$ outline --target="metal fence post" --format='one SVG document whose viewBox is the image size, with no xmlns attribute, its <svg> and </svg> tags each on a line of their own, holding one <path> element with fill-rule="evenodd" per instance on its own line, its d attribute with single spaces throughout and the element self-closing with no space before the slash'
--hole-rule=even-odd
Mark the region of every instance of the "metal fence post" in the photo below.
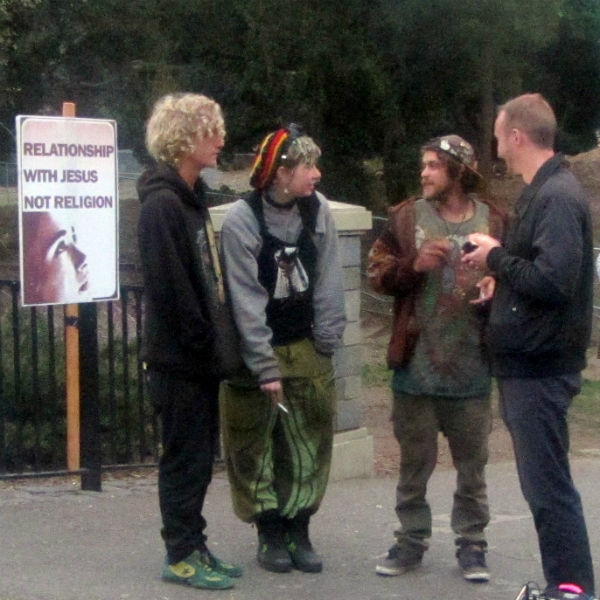
<svg viewBox="0 0 600 600">
<path fill-rule="evenodd" d="M 81 466 L 86 470 L 81 479 L 82 490 L 101 491 L 101 466 L 102 462 L 101 451 L 100 417 L 99 404 L 99 370 L 98 365 L 99 357 L 97 333 L 97 305 L 93 303 L 84 303 L 79 305 L 80 365 L 81 417 Z"/>
</svg>

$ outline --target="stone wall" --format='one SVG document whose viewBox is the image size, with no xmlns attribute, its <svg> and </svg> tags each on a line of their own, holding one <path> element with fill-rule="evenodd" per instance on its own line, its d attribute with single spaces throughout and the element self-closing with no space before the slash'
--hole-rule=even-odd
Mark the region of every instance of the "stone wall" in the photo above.
<svg viewBox="0 0 600 600">
<path fill-rule="evenodd" d="M 334 365 L 336 373 L 336 385 L 338 401 L 338 410 L 336 424 L 336 431 L 343 431 L 360 427 L 362 419 L 361 376 L 362 361 L 361 356 L 360 305 L 360 231 L 340 232 L 339 238 L 340 252 L 344 274 L 346 315 L 348 320 L 343 340 L 343 346 L 336 351 L 334 358 Z"/>
</svg>

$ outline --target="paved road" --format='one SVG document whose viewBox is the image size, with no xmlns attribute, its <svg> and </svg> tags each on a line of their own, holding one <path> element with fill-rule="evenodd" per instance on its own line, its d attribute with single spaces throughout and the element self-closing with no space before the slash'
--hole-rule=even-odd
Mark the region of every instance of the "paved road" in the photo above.
<svg viewBox="0 0 600 600">
<path fill-rule="evenodd" d="M 210 489 L 206 510 L 210 546 L 217 554 L 242 564 L 247 572 L 233 590 L 219 592 L 194 590 L 161 582 L 160 573 L 163 554 L 158 532 L 159 518 L 154 477 L 105 484 L 102 493 L 81 492 L 73 487 L 40 487 L 24 481 L 17 490 L 0 490 L 0 600 L 176 600 L 219 597 L 229 600 L 366 600 L 409 599 L 512 600 L 523 582 L 530 580 L 543 582 L 532 522 L 519 491 L 514 465 L 508 463 L 489 466 L 488 474 L 493 520 L 489 528 L 489 561 L 493 580 L 488 584 L 474 584 L 463 581 L 455 563 L 452 532 L 449 527 L 449 510 L 454 481 L 454 471 L 435 472 L 429 488 L 435 527 L 431 547 L 420 570 L 395 579 L 375 576 L 374 565 L 391 543 L 395 520 L 392 508 L 395 484 L 393 479 L 352 480 L 330 485 L 322 510 L 314 517 L 312 536 L 315 544 L 326 560 L 323 574 L 271 574 L 258 568 L 255 559 L 256 531 L 236 519 L 230 509 L 228 484 L 222 474 L 217 475 Z M 583 497 L 598 577 L 600 553 L 600 457 L 574 459 L 573 472 Z"/>
</svg>

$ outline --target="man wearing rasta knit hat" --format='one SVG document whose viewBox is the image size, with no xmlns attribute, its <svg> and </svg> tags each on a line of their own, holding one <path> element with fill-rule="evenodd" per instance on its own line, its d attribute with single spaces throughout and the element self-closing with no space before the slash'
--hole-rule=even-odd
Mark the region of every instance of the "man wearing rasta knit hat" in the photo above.
<svg viewBox="0 0 600 600">
<path fill-rule="evenodd" d="M 328 479 L 332 449 L 335 390 L 331 355 L 339 344 L 345 327 L 344 290 L 335 226 L 326 198 L 314 190 L 320 176 L 316 163 L 321 151 L 311 138 L 302 135 L 296 125 L 270 133 L 260 144 L 250 182 L 255 189 L 248 199 L 238 200 L 227 213 L 221 234 L 222 253 L 237 326 L 242 342 L 242 352 L 248 371 L 246 376 L 228 380 L 221 386 L 221 413 L 223 440 L 234 509 L 240 520 L 257 525 L 259 538 L 258 561 L 267 570 L 286 573 L 294 568 L 308 572 L 321 572 L 322 561 L 312 548 L 308 533 L 310 517 L 318 510 Z"/>
<path fill-rule="evenodd" d="M 375 570 L 380 575 L 395 576 L 420 566 L 432 532 L 431 512 L 426 500 L 427 484 L 436 463 L 439 430 L 447 437 L 457 475 L 451 523 L 456 539 L 458 564 L 466 580 L 487 581 L 490 575 L 485 560 L 486 540 L 484 530 L 490 520 L 484 471 L 488 456 L 488 437 L 491 424 L 490 388 L 491 384 L 490 368 L 483 348 L 482 331 L 487 314 L 486 301 L 491 295 L 493 281 L 484 270 L 466 269 L 461 262 L 461 249 L 471 232 L 494 232 L 501 239 L 505 226 L 505 218 L 478 194 L 472 193 L 482 187 L 483 180 L 477 171 L 473 147 L 457 135 L 448 135 L 431 140 L 422 147 L 421 173 L 422 197 L 409 199 L 390 209 L 387 227 L 376 241 L 369 254 L 368 277 L 376 292 L 394 296 L 394 319 L 388 351 L 388 366 L 394 370 L 392 388 L 394 397 L 392 415 L 394 433 L 402 451 L 395 509 L 400 524 L 395 543 Z M 476 285 L 481 280 L 487 283 L 477 290 Z"/>
<path fill-rule="evenodd" d="M 320 173 L 316 167 L 316 162 L 321 154 L 320 150 L 311 138 L 302 135 L 300 126 L 291 123 L 287 128 L 278 130 L 266 136 L 261 144 L 254 160 L 250 182 L 252 187 L 259 190 L 268 190 L 276 176 L 277 167 L 281 166 L 293 168 L 298 161 L 299 157 L 304 156 L 304 162 L 308 167 L 312 167 L 319 173 L 315 175 L 317 182 L 320 177 Z"/>
</svg>

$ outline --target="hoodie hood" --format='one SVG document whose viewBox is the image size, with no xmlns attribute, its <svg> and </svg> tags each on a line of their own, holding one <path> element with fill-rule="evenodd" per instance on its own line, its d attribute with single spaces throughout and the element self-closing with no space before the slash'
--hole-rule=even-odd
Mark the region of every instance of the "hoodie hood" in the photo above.
<svg viewBox="0 0 600 600">
<path fill-rule="evenodd" d="M 206 208 L 205 195 L 205 185 L 202 179 L 198 177 L 193 192 L 179 174 L 175 167 L 162 162 L 158 162 L 143 172 L 137 182 L 136 186 L 140 202 L 144 203 L 149 196 L 157 192 L 164 193 L 165 189 L 170 190 L 186 204 L 196 208 Z"/>
</svg>

